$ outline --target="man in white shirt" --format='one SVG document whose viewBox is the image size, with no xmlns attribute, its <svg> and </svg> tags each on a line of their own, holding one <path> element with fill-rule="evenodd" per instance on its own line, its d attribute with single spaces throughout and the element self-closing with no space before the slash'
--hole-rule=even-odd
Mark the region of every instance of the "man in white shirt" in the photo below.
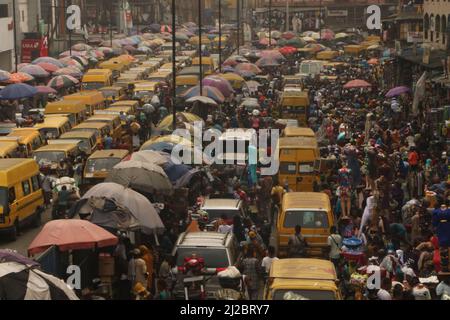
<svg viewBox="0 0 450 320">
<path fill-rule="evenodd" d="M 218 232 L 224 234 L 228 234 L 226 233 L 232 232 L 232 226 L 228 225 L 227 221 L 226 223 L 227 218 L 224 214 L 223 216 L 222 214 L 220 224 L 218 228 Z"/>
<path fill-rule="evenodd" d="M 268 254 L 267 256 L 263 258 L 262 263 L 261 265 L 267 276 L 269 274 L 271 266 L 273 261 L 278 260 L 279 260 L 275 255 L 275 249 L 273 246 L 269 246 L 268 249 Z"/>
</svg>

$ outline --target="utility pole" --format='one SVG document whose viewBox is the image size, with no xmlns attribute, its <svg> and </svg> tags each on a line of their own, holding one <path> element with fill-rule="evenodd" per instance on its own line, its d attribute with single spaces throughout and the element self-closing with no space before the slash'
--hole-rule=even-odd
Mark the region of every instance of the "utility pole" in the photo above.
<svg viewBox="0 0 450 320">
<path fill-rule="evenodd" d="M 200 76 L 199 74 L 200 84 L 200 96 L 203 96 L 203 82 L 202 84 L 203 78 L 203 74 L 202 55 L 202 0 L 198 0 L 198 15 L 199 35 L 199 68 Z"/>
<path fill-rule="evenodd" d="M 219 71 L 221 74 L 222 70 L 222 1 L 220 0 L 218 0 L 219 18 L 218 16 L 219 28 Z"/>
<path fill-rule="evenodd" d="M 290 11 L 289 13 L 290 8 L 290 4 L 289 1 L 291 0 L 286 0 L 286 32 L 290 31 L 289 30 L 290 23 L 289 20 L 290 22 L 289 16 L 290 18 Z"/>
<path fill-rule="evenodd" d="M 109 21 L 109 30 L 110 38 L 111 48 L 113 47 L 112 43 L 113 39 L 112 20 L 113 14 L 112 15 L 113 9 L 113 3 L 111 0 L 109 9 L 110 14 Z"/>
<path fill-rule="evenodd" d="M 14 39 L 14 45 L 15 63 L 15 72 L 19 71 L 18 70 L 18 55 L 17 38 L 17 34 L 16 11 L 16 0 L 13 0 L 13 23 L 14 33 L 13 31 Z"/>
<path fill-rule="evenodd" d="M 173 124 L 173 130 L 176 130 L 176 111 L 177 113 L 176 106 L 176 52 L 176 7 L 175 0 L 172 0 L 171 8 L 172 14 L 172 83 L 173 81 L 172 88 L 172 102 Z"/>
<path fill-rule="evenodd" d="M 237 23 L 237 53 L 239 56 L 240 52 L 240 0 L 237 0 L 236 5 L 237 13 L 236 11 Z"/>
<path fill-rule="evenodd" d="M 319 19 L 319 29 L 320 39 L 322 39 L 322 0 L 320 0 L 320 4 Z"/>
<path fill-rule="evenodd" d="M 272 40 L 272 0 L 269 0 L 269 47 L 271 46 Z"/>
</svg>

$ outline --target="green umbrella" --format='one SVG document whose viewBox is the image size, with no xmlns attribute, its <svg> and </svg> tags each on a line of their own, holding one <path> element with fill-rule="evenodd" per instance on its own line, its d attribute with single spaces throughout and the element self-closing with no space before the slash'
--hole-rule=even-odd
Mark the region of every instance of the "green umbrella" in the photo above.
<svg viewBox="0 0 450 320">
<path fill-rule="evenodd" d="M 306 44 L 303 40 L 297 37 L 287 40 L 286 44 L 287 46 L 291 46 L 297 48 L 303 48 Z"/>
</svg>

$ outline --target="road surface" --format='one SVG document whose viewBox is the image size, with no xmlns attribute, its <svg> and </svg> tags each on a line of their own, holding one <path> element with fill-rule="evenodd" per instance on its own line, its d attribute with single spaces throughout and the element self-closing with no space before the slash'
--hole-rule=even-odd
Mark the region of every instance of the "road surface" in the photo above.
<svg viewBox="0 0 450 320">
<path fill-rule="evenodd" d="M 17 251 L 27 257 L 27 250 L 29 245 L 40 231 L 46 222 L 50 221 L 51 217 L 51 210 L 46 210 L 42 216 L 42 223 L 41 227 L 37 228 L 25 227 L 21 232 L 16 241 L 12 242 L 8 241 L 4 237 L 0 236 L 0 249 L 13 249 Z"/>
</svg>

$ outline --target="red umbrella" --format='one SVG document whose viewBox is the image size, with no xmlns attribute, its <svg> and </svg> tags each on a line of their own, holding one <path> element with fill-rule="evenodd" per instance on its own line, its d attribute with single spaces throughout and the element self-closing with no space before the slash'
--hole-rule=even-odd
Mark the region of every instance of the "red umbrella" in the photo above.
<svg viewBox="0 0 450 320">
<path fill-rule="evenodd" d="M 260 40 L 259 44 L 264 46 L 268 46 L 269 44 L 269 40 L 268 38 L 264 38 Z M 278 42 L 274 39 L 271 39 L 271 45 L 276 45 L 277 43 Z"/>
<path fill-rule="evenodd" d="M 40 62 L 42 63 L 37 63 L 37 65 L 44 69 L 46 71 L 50 73 L 52 73 L 59 69 L 59 67 L 53 64 L 44 62 Z"/>
<path fill-rule="evenodd" d="M 365 88 L 370 87 L 373 85 L 363 80 L 357 79 L 355 80 L 349 81 L 348 83 L 344 85 L 345 90 L 346 89 L 357 88 Z"/>
<path fill-rule="evenodd" d="M 115 246 L 118 242 L 118 238 L 104 229 L 85 220 L 68 220 L 63 219 L 59 220 L 55 220 L 47 223 L 29 246 L 28 252 L 31 256 L 42 252 L 55 245 L 62 251 L 87 249 Z"/>
<path fill-rule="evenodd" d="M 289 40 L 297 36 L 296 35 L 296 34 L 292 32 L 288 31 L 289 32 L 286 32 L 282 34 L 282 38 L 287 39 L 285 40 Z"/>
<path fill-rule="evenodd" d="M 279 52 L 282 54 L 286 56 L 289 55 L 295 54 L 297 52 L 297 48 L 289 46 L 286 46 L 281 48 L 280 47 Z"/>
</svg>

